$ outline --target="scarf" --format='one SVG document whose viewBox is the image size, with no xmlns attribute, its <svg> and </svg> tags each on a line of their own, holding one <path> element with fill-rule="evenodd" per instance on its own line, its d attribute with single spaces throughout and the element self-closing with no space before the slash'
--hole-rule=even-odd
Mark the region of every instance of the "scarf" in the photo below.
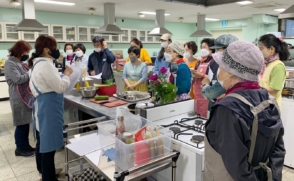
<svg viewBox="0 0 294 181">
<path fill-rule="evenodd" d="M 236 92 L 240 90 L 251 90 L 260 89 L 259 83 L 257 82 L 247 81 L 243 81 L 245 82 L 239 82 L 231 86 L 226 92 L 224 97 L 229 94 Z M 223 98 L 221 98 L 216 101 L 217 102 L 218 102 Z"/>
<path fill-rule="evenodd" d="M 262 78 L 265 70 L 266 69 L 266 65 L 276 60 L 279 60 L 280 58 L 278 53 L 274 55 L 264 59 L 264 64 L 260 74 L 260 78 Z"/>
<path fill-rule="evenodd" d="M 200 63 L 206 63 L 212 60 L 214 58 L 212 56 L 208 56 L 206 57 L 201 57 Z"/>
</svg>

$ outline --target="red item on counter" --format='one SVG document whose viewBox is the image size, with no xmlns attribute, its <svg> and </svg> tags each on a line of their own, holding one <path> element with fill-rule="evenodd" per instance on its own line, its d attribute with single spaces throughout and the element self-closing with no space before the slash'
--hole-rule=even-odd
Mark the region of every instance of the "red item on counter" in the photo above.
<svg viewBox="0 0 294 181">
<path fill-rule="evenodd" d="M 97 89 L 97 94 L 99 95 L 103 95 L 110 96 L 110 97 L 114 95 L 112 94 L 116 94 L 116 86 L 115 84 L 110 86 L 105 86 L 99 87 L 98 91 Z"/>
<path fill-rule="evenodd" d="M 147 141 L 142 141 L 145 139 L 146 131 L 146 126 L 145 126 L 139 130 L 134 136 L 135 136 L 135 143 L 136 141 L 134 148 L 134 164 L 137 165 L 141 165 L 147 163 L 150 159 L 148 143 Z"/>
</svg>

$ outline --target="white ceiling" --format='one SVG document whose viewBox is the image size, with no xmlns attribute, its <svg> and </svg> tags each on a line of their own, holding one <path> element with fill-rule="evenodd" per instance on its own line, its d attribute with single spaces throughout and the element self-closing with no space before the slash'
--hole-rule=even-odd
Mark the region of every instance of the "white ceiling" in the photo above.
<svg viewBox="0 0 294 181">
<path fill-rule="evenodd" d="M 94 15 L 103 15 L 103 3 L 110 2 L 115 3 L 116 13 L 116 17 L 139 19 L 138 12 L 143 11 L 154 11 L 157 9 L 165 9 L 167 14 L 168 13 L 172 15 L 166 17 L 166 21 L 177 22 L 179 17 L 183 17 L 184 18 L 183 22 L 187 22 L 192 23 L 196 22 L 196 18 L 198 13 L 206 14 L 206 17 L 210 18 L 214 18 L 224 20 L 240 19 L 250 17 L 254 14 L 261 14 L 261 13 L 273 15 L 277 15 L 280 14 L 272 9 L 279 8 L 287 8 L 293 4 L 293 0 L 254 0 L 253 4 L 266 3 L 278 3 L 277 7 L 263 8 L 242 7 L 236 3 L 217 6 L 207 8 L 185 4 L 165 2 L 157 0 L 60 0 L 66 2 L 74 2 L 77 4 L 75 6 L 71 6 L 51 5 L 39 3 L 35 3 L 36 9 L 45 11 L 62 12 L 81 14 L 88 14 L 88 8 L 91 7 L 96 8 Z M 0 7 L 7 7 L 12 8 L 9 4 L 9 0 L 0 0 Z M 153 15 L 146 15 L 144 19 L 150 19 L 152 20 L 156 17 Z"/>
</svg>

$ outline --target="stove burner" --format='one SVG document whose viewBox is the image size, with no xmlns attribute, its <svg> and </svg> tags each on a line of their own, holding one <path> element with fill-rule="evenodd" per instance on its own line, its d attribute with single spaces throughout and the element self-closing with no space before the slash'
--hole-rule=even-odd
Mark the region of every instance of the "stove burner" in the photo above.
<svg viewBox="0 0 294 181">
<path fill-rule="evenodd" d="M 200 135 L 194 135 L 193 137 L 192 135 L 191 141 L 194 143 L 198 144 L 204 141 L 204 136 Z"/>
<path fill-rule="evenodd" d="M 169 130 L 173 131 L 174 134 L 178 133 L 182 130 L 180 128 L 176 127 L 170 127 Z"/>
<path fill-rule="evenodd" d="M 198 126 L 202 124 L 204 122 L 201 120 L 195 120 L 195 123 L 194 124 Z"/>
</svg>

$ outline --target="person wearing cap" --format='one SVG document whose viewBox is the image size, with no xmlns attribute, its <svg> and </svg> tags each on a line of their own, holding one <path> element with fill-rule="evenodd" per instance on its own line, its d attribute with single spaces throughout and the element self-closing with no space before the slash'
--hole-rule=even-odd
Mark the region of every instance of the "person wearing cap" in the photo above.
<svg viewBox="0 0 294 181">
<path fill-rule="evenodd" d="M 165 58 L 165 60 L 171 62 L 169 67 L 170 77 L 171 83 L 175 84 L 177 87 L 177 96 L 176 101 L 187 100 L 185 99 L 190 99 L 189 93 L 191 86 L 191 75 L 189 67 L 187 66 L 185 62 L 178 64 L 178 60 L 183 58 L 183 54 L 185 53 L 184 46 L 184 45 L 178 42 L 174 42 L 170 44 L 169 43 L 166 53 L 164 54 Z"/>
<path fill-rule="evenodd" d="M 210 73 L 208 72 L 210 69 L 213 75 L 212 80 L 211 80 L 207 77 L 202 80 L 202 85 L 201 94 L 210 100 L 208 108 L 210 112 L 211 108 L 216 100 L 218 98 L 224 94 L 225 90 L 220 84 L 217 80 L 217 76 L 216 78 L 218 67 L 219 67 L 217 63 L 213 60 L 210 63 L 206 73 L 208 75 Z M 230 34 L 226 34 L 219 36 L 214 42 L 214 46 L 211 46 L 210 49 L 215 49 L 217 53 L 218 52 L 222 52 L 233 42 L 237 41 L 238 39 L 234 36 Z"/>
<path fill-rule="evenodd" d="M 160 42 L 161 40 L 161 47 L 162 47 L 155 61 L 154 70 L 154 74 L 158 74 L 160 69 L 163 67 L 164 67 L 168 68 L 170 64 L 170 62 L 166 61 L 164 55 L 169 44 L 172 43 L 171 35 L 169 34 L 163 34 L 161 37 Z"/>
<path fill-rule="evenodd" d="M 213 59 L 211 55 L 214 51 L 209 48 L 214 45 L 214 43 L 213 39 L 203 39 L 201 42 L 201 48 L 202 46 L 201 53 L 201 60 L 197 62 L 196 69 L 194 70 L 190 70 L 193 75 L 194 79 L 193 78 L 194 99 L 195 109 L 198 114 L 205 119 L 208 115 L 208 113 L 207 109 L 209 104 L 209 100 L 208 100 L 204 97 L 201 94 L 201 87 L 203 78 L 206 76 L 209 64 L 212 60 Z"/>
<path fill-rule="evenodd" d="M 245 41 L 235 41 L 228 46 L 224 52 L 213 54 L 213 57 L 219 66 L 217 73 L 217 77 L 220 83 L 226 90 L 225 97 L 221 99 L 215 104 L 210 113 L 210 117 L 205 126 L 205 158 L 204 181 L 211 181 L 215 180 L 224 181 L 281 181 L 285 152 L 283 138 L 284 130 L 276 100 L 268 94 L 267 90 L 259 86 L 258 79 L 264 63 L 263 55 L 253 43 Z"/>
<path fill-rule="evenodd" d="M 284 41 L 283 39 L 279 38 L 272 34 L 267 34 L 262 36 L 261 36 L 258 43 L 258 46 L 264 57 L 265 61 L 265 69 L 261 76 L 260 85 L 268 90 L 269 93 L 276 98 L 280 108 L 281 108 L 282 94 L 282 92 L 286 78 L 286 69 L 284 64 L 282 61 L 287 61 L 290 55 L 289 52 L 287 45 Z"/>
</svg>

